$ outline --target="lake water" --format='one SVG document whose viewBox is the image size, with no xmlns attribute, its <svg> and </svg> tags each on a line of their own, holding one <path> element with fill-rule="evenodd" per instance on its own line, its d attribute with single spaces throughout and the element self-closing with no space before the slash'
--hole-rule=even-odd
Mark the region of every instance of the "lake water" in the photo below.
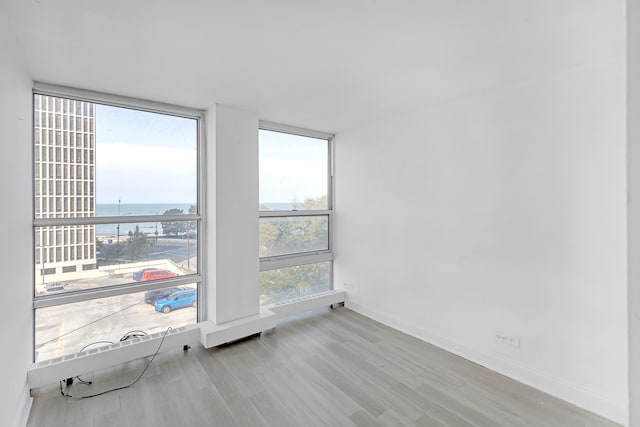
<svg viewBox="0 0 640 427">
<path fill-rule="evenodd" d="M 150 234 L 155 234 L 157 229 L 159 236 L 164 234 L 160 223 L 162 214 L 166 211 L 174 208 L 181 209 L 185 214 L 188 213 L 190 207 L 196 203 L 186 203 L 138 204 L 117 203 L 115 204 L 96 204 L 96 216 L 100 217 L 109 216 L 152 216 L 159 215 L 158 222 L 136 223 L 120 223 L 120 236 L 126 236 L 130 230 L 133 231 L 137 225 L 141 231 Z M 96 226 L 96 235 L 100 237 L 111 236 L 117 236 L 118 232 L 118 224 L 101 224 Z M 262 203 L 270 210 L 291 210 L 293 204 L 287 203 Z"/>
<path fill-rule="evenodd" d="M 144 215 L 153 216 L 157 215 L 161 217 L 165 211 L 176 208 L 181 209 L 186 215 L 193 204 L 170 203 L 156 204 L 130 204 L 122 203 L 120 204 L 96 204 L 96 216 L 140 216 Z M 161 236 L 163 233 L 160 222 L 136 223 L 120 223 L 120 236 L 126 236 L 130 230 L 134 230 L 137 225 L 144 233 L 154 234 L 156 229 Z M 101 237 L 108 236 L 116 236 L 118 232 L 117 228 L 118 224 L 100 224 L 96 226 L 96 235 Z"/>
</svg>

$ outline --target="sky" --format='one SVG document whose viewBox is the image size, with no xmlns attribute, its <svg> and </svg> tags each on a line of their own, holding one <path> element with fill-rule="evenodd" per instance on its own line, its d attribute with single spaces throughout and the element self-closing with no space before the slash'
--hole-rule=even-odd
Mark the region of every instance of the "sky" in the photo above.
<svg viewBox="0 0 640 427">
<path fill-rule="evenodd" d="M 197 121 L 192 119 L 96 104 L 96 186 L 97 204 L 118 203 L 119 198 L 123 203 L 195 203 L 197 199 Z"/>
<path fill-rule="evenodd" d="M 290 203 L 296 200 L 301 203 L 307 198 L 316 198 L 327 194 L 328 140 L 305 137 L 277 132 L 259 130 L 260 171 L 259 180 L 260 203 Z"/>
<path fill-rule="evenodd" d="M 197 200 L 197 121 L 193 119 L 96 104 L 96 192 L 98 204 L 117 204 L 120 199 L 123 204 L 160 203 L 174 203 L 195 204 Z M 328 144 L 326 140 L 304 137 L 276 132 L 260 130 L 260 171 L 259 175 L 260 203 L 289 203 L 327 194 L 327 170 Z"/>
</svg>

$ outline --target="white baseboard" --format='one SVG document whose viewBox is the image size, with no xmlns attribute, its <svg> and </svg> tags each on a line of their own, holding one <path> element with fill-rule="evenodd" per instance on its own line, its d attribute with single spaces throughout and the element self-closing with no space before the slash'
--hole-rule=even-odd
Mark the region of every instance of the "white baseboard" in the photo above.
<svg viewBox="0 0 640 427">
<path fill-rule="evenodd" d="M 486 354 L 461 344 L 457 343 L 403 320 L 375 310 L 355 304 L 347 300 L 346 307 L 365 316 L 412 336 L 481 365 L 489 369 L 566 401 L 624 426 L 628 426 L 628 407 L 617 402 L 611 401 L 605 397 L 564 380 L 550 375 L 534 368 L 517 364 L 505 359 Z"/>
<path fill-rule="evenodd" d="M 30 394 L 30 389 L 26 382 L 23 391 L 21 394 L 20 399 L 16 413 L 14 417 L 14 421 L 12 425 L 15 427 L 25 427 L 28 421 L 33 400 Z"/>
</svg>

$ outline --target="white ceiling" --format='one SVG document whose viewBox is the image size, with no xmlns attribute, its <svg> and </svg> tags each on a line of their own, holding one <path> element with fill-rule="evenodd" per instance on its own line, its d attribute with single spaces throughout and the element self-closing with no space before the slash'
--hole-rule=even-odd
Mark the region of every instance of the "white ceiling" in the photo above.
<svg viewBox="0 0 640 427">
<path fill-rule="evenodd" d="M 206 108 L 217 102 L 257 111 L 263 119 L 335 133 L 367 122 L 428 107 L 502 84 L 512 84 L 624 52 L 624 0 L 224 0 L 0 0 L 0 13 L 10 20 L 11 30 L 31 77 L 35 80 L 201 108 Z"/>
</svg>

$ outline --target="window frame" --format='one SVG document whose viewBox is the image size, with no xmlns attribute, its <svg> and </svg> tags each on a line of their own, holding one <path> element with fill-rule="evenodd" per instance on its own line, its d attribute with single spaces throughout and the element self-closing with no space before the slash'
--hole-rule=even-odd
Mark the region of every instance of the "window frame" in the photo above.
<svg viewBox="0 0 640 427">
<path fill-rule="evenodd" d="M 260 120 L 259 125 L 259 130 L 263 130 L 325 140 L 327 141 L 327 209 L 315 210 L 259 210 L 259 221 L 263 218 L 276 218 L 317 216 L 328 216 L 328 249 L 273 256 L 259 257 L 260 272 L 330 261 L 330 289 L 334 288 L 333 278 L 334 244 L 334 224 L 333 220 L 334 200 L 334 142 L 335 138 L 334 134 Z"/>
<path fill-rule="evenodd" d="M 148 112 L 193 119 L 197 122 L 196 144 L 197 156 L 197 212 L 193 214 L 173 215 L 162 216 L 162 221 L 192 221 L 196 222 L 197 244 L 197 274 L 155 280 L 141 283 L 133 282 L 90 289 L 72 291 L 61 294 L 36 296 L 35 290 L 37 277 L 34 276 L 32 284 L 32 303 L 35 333 L 35 316 L 38 309 L 108 297 L 129 294 L 175 286 L 180 286 L 196 284 L 198 294 L 197 321 L 206 318 L 205 289 L 205 272 L 206 246 L 204 240 L 206 233 L 206 225 L 204 208 L 206 204 L 206 172 L 205 154 L 206 136 L 205 132 L 206 122 L 206 111 L 157 102 L 38 82 L 34 82 L 32 89 L 32 114 L 35 114 L 34 95 L 43 95 Z M 32 265 L 36 266 L 36 231 L 41 227 L 52 227 L 86 225 L 140 223 L 158 221 L 158 215 L 84 217 L 76 218 L 36 218 L 36 172 L 35 133 L 36 123 L 34 118 L 32 129 L 32 216 L 33 220 L 32 233 L 33 244 Z"/>
</svg>

